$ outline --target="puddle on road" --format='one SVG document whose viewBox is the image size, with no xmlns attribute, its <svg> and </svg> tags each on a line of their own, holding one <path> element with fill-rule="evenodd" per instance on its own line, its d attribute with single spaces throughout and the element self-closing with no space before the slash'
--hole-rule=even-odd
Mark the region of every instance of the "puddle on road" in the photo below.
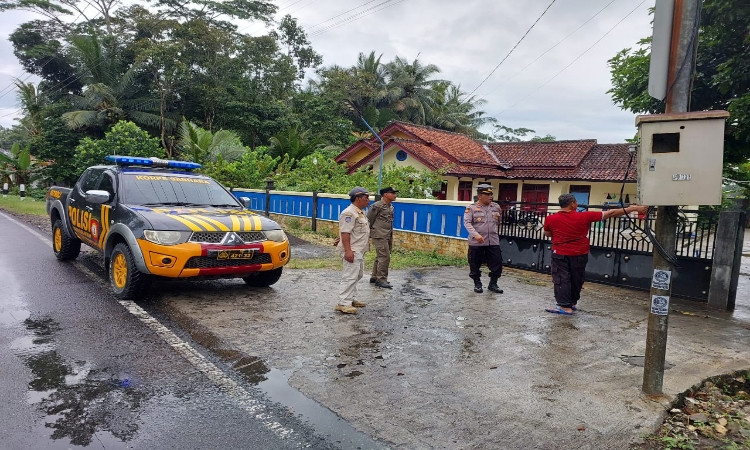
<svg viewBox="0 0 750 450">
<path fill-rule="evenodd" d="M 33 320 L 29 318 L 23 322 L 28 334 L 13 341 L 11 345 L 12 351 L 26 363 L 33 377 L 28 384 L 27 402 L 37 407 L 46 417 L 33 434 L 43 436 L 51 431 L 50 440 L 40 444 L 39 448 L 68 449 L 72 446 L 88 446 L 95 442 L 105 448 L 126 448 L 124 444 L 134 437 L 138 429 L 137 419 L 139 406 L 146 397 L 143 393 L 132 387 L 133 383 L 129 378 L 113 379 L 107 370 L 97 370 L 85 361 L 68 362 L 55 350 L 54 337 L 60 326 L 51 319 Z"/>
<path fill-rule="evenodd" d="M 281 405 L 296 414 L 299 419 L 309 425 L 319 435 L 343 444 L 343 448 L 376 449 L 386 449 L 387 447 L 355 429 L 346 421 L 314 400 L 307 397 L 288 384 L 288 379 L 292 374 L 292 370 L 283 371 L 268 367 L 262 359 L 255 356 L 249 356 L 235 350 L 225 348 L 222 341 L 193 319 L 173 308 L 162 304 L 162 309 L 181 329 L 189 334 L 194 341 L 227 363 L 250 384 L 257 386 L 270 401 Z M 364 373 L 354 370 L 345 376 L 353 378 Z M 375 340 L 371 345 L 375 345 L 380 342 Z"/>
</svg>

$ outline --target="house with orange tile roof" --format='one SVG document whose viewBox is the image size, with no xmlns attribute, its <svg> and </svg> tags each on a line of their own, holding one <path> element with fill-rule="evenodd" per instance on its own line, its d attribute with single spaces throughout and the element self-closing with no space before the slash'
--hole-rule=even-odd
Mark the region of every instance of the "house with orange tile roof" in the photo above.
<svg viewBox="0 0 750 450">
<path fill-rule="evenodd" d="M 464 135 L 404 122 L 392 122 L 378 134 L 384 142 L 383 164 L 409 165 L 418 170 L 444 171 L 442 188 L 434 193 L 435 197 L 442 200 L 472 201 L 477 185 L 484 183 L 491 184 L 499 202 L 555 203 L 558 196 L 565 193 L 573 193 L 581 204 L 599 205 L 619 202 L 621 193 L 626 204 L 636 196 L 636 161 L 632 162 L 628 144 L 600 144 L 595 140 L 573 140 L 546 142 L 502 142 L 486 144 Z M 380 143 L 375 139 L 359 140 L 335 158 L 337 162 L 346 164 L 351 174 L 364 166 L 379 171 Z M 526 209 L 547 210 L 546 205 L 525 205 Z"/>
</svg>

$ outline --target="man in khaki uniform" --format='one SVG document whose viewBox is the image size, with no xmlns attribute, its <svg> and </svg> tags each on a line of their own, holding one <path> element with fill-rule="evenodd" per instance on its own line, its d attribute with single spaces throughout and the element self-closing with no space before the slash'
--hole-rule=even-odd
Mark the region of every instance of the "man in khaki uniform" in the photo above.
<svg viewBox="0 0 750 450">
<path fill-rule="evenodd" d="M 502 273 L 502 258 L 498 230 L 498 226 L 502 213 L 500 206 L 492 201 L 493 193 L 491 186 L 487 185 L 479 185 L 477 192 L 477 202 L 466 208 L 464 215 L 464 225 L 469 234 L 468 243 L 469 247 L 468 254 L 468 260 L 470 267 L 470 276 L 475 282 L 474 292 L 483 293 L 480 268 L 482 264 L 486 263 L 490 271 L 490 282 L 488 286 L 489 290 L 496 293 L 503 293 L 503 290 L 498 287 L 497 282 Z"/>
<path fill-rule="evenodd" d="M 363 211 L 369 203 L 369 193 L 364 187 L 356 187 L 349 192 L 351 204 L 340 214 L 339 221 L 340 238 L 337 248 L 342 259 L 342 277 L 340 283 L 339 300 L 335 310 L 347 314 L 355 314 L 358 307 L 366 307 L 365 302 L 357 301 L 357 282 L 363 277 L 364 261 L 364 254 L 369 248 L 370 225 Z"/>
<path fill-rule="evenodd" d="M 370 233 L 372 241 L 377 253 L 373 266 L 370 282 L 381 288 L 392 289 L 392 285 L 387 281 L 390 261 L 390 256 L 393 245 L 393 231 L 394 209 L 392 202 L 396 200 L 398 192 L 391 187 L 388 187 L 380 190 L 381 199 L 373 204 L 368 210 L 367 217 L 370 224 Z"/>
</svg>

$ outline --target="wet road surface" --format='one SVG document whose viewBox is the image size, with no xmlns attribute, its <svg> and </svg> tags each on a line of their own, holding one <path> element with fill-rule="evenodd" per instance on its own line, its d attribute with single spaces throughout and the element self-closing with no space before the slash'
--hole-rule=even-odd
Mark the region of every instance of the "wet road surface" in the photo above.
<svg viewBox="0 0 750 450">
<path fill-rule="evenodd" d="M 653 401 L 640 394 L 649 294 L 588 283 L 584 288 L 580 312 L 571 317 L 546 314 L 542 309 L 553 305 L 550 277 L 507 269 L 500 283 L 506 294 L 473 293 L 466 269 L 394 270 L 390 279 L 396 289 L 383 291 L 368 284 L 366 278 L 360 283 L 361 299 L 369 304 L 353 317 L 335 313 L 338 272 L 286 270 L 279 283 L 268 289 L 249 289 L 242 281 L 184 282 L 158 283 L 147 301 L 138 304 L 178 337 L 192 343 L 246 389 L 256 389 L 260 396 L 326 440 L 311 444 L 311 448 L 357 448 L 371 436 L 376 444 L 401 449 L 557 449 L 561 448 L 624 449 L 660 424 L 668 399 Z M 710 311 L 703 304 L 672 300 L 664 390 L 671 397 L 710 376 L 750 367 L 750 306 L 748 260 L 744 258 L 736 309 L 734 313 Z M 81 262 L 95 279 L 104 275 L 95 262 L 83 257 Z M 172 361 L 176 348 L 168 348 L 156 357 Z M 214 448 L 234 448 L 231 442 Z M 191 374 L 196 366 L 184 363 Z M 119 343 L 126 336 L 112 336 Z"/>
<path fill-rule="evenodd" d="M 110 449 L 200 449 L 385 448 L 380 444 L 358 433 L 329 411 L 332 424 L 338 425 L 334 438 L 322 436 L 301 420 L 296 412 L 270 399 L 257 387 L 179 330 L 173 331 L 151 316 L 137 303 L 119 302 L 106 292 L 101 275 L 90 271 L 91 256 L 81 255 L 81 263 L 69 264 L 56 261 L 46 238 L 0 214 L 0 362 L 0 402 L 3 406 L 0 424 L 0 449 L 66 449 L 78 447 Z"/>
</svg>

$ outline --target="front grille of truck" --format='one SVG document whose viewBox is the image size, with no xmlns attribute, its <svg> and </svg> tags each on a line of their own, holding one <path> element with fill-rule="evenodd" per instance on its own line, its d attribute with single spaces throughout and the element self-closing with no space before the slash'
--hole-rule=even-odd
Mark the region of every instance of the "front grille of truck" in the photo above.
<svg viewBox="0 0 750 450">
<path fill-rule="evenodd" d="M 267 253 L 256 253 L 252 259 L 246 260 L 219 260 L 215 258 L 202 256 L 191 257 L 188 261 L 185 266 L 186 269 L 202 269 L 226 267 L 239 267 L 260 264 L 267 264 L 272 262 L 271 255 Z"/>
<path fill-rule="evenodd" d="M 188 242 L 217 244 L 222 242 L 227 232 L 194 232 Z M 264 233 L 260 231 L 254 231 L 252 232 L 235 232 L 245 243 L 257 242 L 266 240 L 266 237 Z"/>
</svg>

